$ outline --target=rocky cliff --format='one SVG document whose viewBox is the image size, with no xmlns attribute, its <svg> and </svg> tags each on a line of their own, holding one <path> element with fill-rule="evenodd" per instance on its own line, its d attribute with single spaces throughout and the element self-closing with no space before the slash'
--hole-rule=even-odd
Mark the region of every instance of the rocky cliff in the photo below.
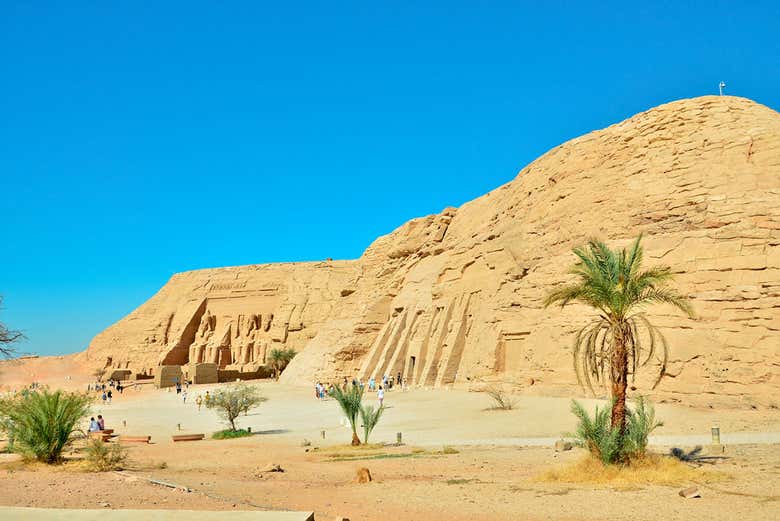
<svg viewBox="0 0 780 521">
<path fill-rule="evenodd" d="M 704 97 L 666 104 L 558 146 L 523 169 L 514 180 L 465 205 L 411 221 L 373 243 L 359 259 L 352 261 L 282 264 L 203 270 L 175 275 L 152 299 L 94 339 L 84 356 L 93 364 L 151 371 L 158 365 L 205 361 L 248 371 L 263 363 L 269 348 L 285 345 L 300 351 L 282 378 L 287 381 L 307 383 L 315 379 L 403 373 L 412 384 L 442 386 L 494 379 L 534 386 L 535 392 L 556 392 L 575 385 L 570 359 L 573 333 L 590 316 L 587 308 L 543 309 L 542 300 L 549 290 L 566 279 L 566 270 L 574 261 L 571 248 L 594 236 L 619 246 L 643 232 L 647 265 L 664 264 L 674 267 L 678 287 L 693 298 L 698 318 L 692 321 L 660 306 L 652 311 L 656 324 L 662 326 L 672 350 L 672 363 L 659 391 L 671 397 L 702 400 L 711 395 L 737 404 L 770 403 L 780 386 L 780 113 L 746 99 L 731 97 Z"/>
</svg>

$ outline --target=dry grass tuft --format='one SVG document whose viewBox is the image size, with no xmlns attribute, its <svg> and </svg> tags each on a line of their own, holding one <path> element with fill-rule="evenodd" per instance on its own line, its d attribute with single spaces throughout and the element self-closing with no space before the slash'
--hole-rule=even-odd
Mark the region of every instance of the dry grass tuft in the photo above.
<svg viewBox="0 0 780 521">
<path fill-rule="evenodd" d="M 671 457 L 656 455 L 648 455 L 640 460 L 634 461 L 628 465 L 605 465 L 589 455 L 583 459 L 569 466 L 550 470 L 538 477 L 538 481 L 557 483 L 577 483 L 621 487 L 629 487 L 637 485 L 657 485 L 678 486 L 693 483 L 701 484 L 721 481 L 728 478 L 727 474 L 714 470 L 693 467 Z"/>
<path fill-rule="evenodd" d="M 381 455 L 387 453 L 386 448 L 383 444 L 362 444 L 358 446 L 346 445 L 335 445 L 322 448 L 315 448 L 311 451 L 329 458 L 367 457 Z"/>
<path fill-rule="evenodd" d="M 514 409 L 517 403 L 517 399 L 497 385 L 488 385 L 483 390 L 491 399 L 493 402 L 493 406 L 488 410 L 510 410 Z"/>
</svg>

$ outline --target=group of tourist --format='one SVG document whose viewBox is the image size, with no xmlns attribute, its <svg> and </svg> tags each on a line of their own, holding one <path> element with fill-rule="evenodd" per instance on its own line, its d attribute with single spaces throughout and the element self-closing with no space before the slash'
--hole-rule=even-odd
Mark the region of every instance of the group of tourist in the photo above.
<svg viewBox="0 0 780 521">
<path fill-rule="evenodd" d="M 381 385 L 378 387 L 386 389 L 391 391 L 394 385 L 401 388 L 405 392 L 407 388 L 406 383 L 406 379 L 402 377 L 400 370 L 396 376 L 395 381 L 391 375 L 385 374 L 383 376 Z M 368 382 L 368 387 L 371 392 L 377 390 L 377 384 L 376 379 L 373 375 Z"/>
<path fill-rule="evenodd" d="M 90 418 L 90 423 L 88 428 L 89 432 L 99 432 L 105 430 L 105 423 L 104 419 L 101 415 L 97 415 L 97 420 L 93 417 Z"/>
<path fill-rule="evenodd" d="M 189 380 L 185 380 L 184 386 L 178 381 L 176 382 L 175 389 L 177 395 L 181 395 L 183 404 L 186 404 L 190 382 Z"/>
<path fill-rule="evenodd" d="M 123 394 L 125 387 L 121 382 L 111 379 L 106 383 L 96 382 L 93 384 L 88 384 L 87 392 L 93 392 L 100 393 L 102 401 L 104 405 L 111 404 L 114 394 L 114 390 L 120 394 Z"/>
<path fill-rule="evenodd" d="M 208 390 L 205 393 L 205 398 L 198 394 L 195 401 L 199 412 L 204 402 L 207 407 L 211 404 L 212 397 Z M 184 399 L 186 404 L 186 390 Z"/>
<path fill-rule="evenodd" d="M 406 379 L 403 378 L 399 371 L 394 381 L 391 375 L 384 374 L 380 384 L 378 385 L 375 376 L 370 377 L 367 383 L 369 392 L 376 392 L 380 407 L 383 405 L 385 390 L 391 390 L 394 385 L 401 388 L 403 391 L 407 391 Z M 334 385 L 330 383 L 326 385 L 318 381 L 315 386 L 315 398 L 319 400 L 324 400 L 328 397 L 333 395 L 334 389 Z M 357 378 L 352 378 L 351 385 L 364 389 L 367 385 Z M 346 389 L 350 382 L 346 376 L 343 379 L 343 388 Z"/>
</svg>

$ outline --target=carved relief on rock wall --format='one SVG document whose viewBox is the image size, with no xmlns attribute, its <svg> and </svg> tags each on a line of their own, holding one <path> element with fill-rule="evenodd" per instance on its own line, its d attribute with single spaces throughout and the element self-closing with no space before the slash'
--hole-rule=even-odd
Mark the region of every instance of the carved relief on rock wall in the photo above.
<svg viewBox="0 0 780 521">
<path fill-rule="evenodd" d="M 264 363 L 271 339 L 268 333 L 273 319 L 273 314 L 240 314 L 236 316 L 216 316 L 207 309 L 201 320 L 193 342 L 189 347 L 189 363 L 215 363 L 224 368 L 228 366 L 238 370 L 256 371 Z"/>
</svg>

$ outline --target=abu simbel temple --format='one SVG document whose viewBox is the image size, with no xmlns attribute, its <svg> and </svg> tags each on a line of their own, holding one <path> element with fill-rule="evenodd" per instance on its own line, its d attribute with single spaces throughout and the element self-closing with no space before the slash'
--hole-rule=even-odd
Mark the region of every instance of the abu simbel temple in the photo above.
<svg viewBox="0 0 780 521">
<path fill-rule="evenodd" d="M 411 386 L 466 386 L 491 381 L 552 393 L 577 385 L 570 364 L 574 332 L 592 316 L 588 308 L 573 306 L 562 311 L 543 307 L 545 294 L 568 279 L 567 270 L 575 260 L 571 250 L 593 236 L 620 247 L 643 233 L 646 265 L 672 266 L 677 287 L 692 299 L 697 317 L 692 320 L 660 305 L 650 311 L 671 347 L 671 360 L 657 392 L 672 400 L 706 400 L 709 395 L 744 406 L 748 401 L 769 402 L 780 392 L 780 113 L 746 99 L 726 96 L 696 98 L 666 104 L 560 145 L 525 167 L 508 183 L 460 207 L 407 222 L 388 235 L 377 238 L 359 259 L 259 265 L 199 270 L 177 274 L 143 305 L 95 337 L 80 358 L 118 378 L 156 378 L 161 386 L 181 377 L 207 383 L 268 376 L 268 355 L 273 348 L 292 348 L 298 353 L 281 376 L 283 381 L 305 384 L 401 373 Z"/>
</svg>

